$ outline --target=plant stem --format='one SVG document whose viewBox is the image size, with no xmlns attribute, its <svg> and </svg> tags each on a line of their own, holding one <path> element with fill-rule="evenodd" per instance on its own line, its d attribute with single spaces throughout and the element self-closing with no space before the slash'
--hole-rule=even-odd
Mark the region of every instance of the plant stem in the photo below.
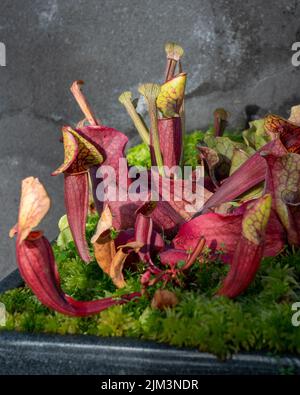
<svg viewBox="0 0 300 395">
<path fill-rule="evenodd" d="M 185 113 L 185 103 L 184 96 L 182 102 L 181 106 L 179 110 L 179 114 L 181 121 L 182 140 L 182 150 L 181 154 L 180 165 L 183 166 L 184 162 L 184 140 L 186 132 Z M 179 60 L 179 72 L 180 74 L 183 73 L 181 60 Z"/>
<path fill-rule="evenodd" d="M 167 64 L 165 74 L 165 82 L 166 82 L 172 79 L 174 75 L 177 62 L 173 59 L 167 59 Z"/>
<path fill-rule="evenodd" d="M 99 125 L 99 123 L 96 118 L 86 98 L 82 92 L 81 87 L 84 83 L 84 81 L 76 80 L 78 81 L 74 81 L 70 89 L 73 95 L 86 118 L 90 125 L 94 125 L 95 126 Z"/>
<path fill-rule="evenodd" d="M 175 70 L 177 63 L 182 56 L 183 56 L 184 52 L 183 48 L 179 45 L 175 43 L 171 42 L 167 42 L 165 46 L 165 50 L 167 57 L 167 62 L 165 74 L 165 80 L 166 82 L 173 78 L 174 76 Z"/>
<path fill-rule="evenodd" d="M 222 136 L 226 127 L 228 122 L 227 121 L 229 115 L 226 110 L 222 109 L 224 108 L 219 108 L 214 111 L 214 125 L 215 135 L 216 137 L 221 136 Z"/>
<path fill-rule="evenodd" d="M 157 113 L 156 100 L 160 92 L 160 85 L 156 84 L 148 83 L 149 84 L 144 84 L 139 87 L 139 91 L 146 99 L 148 106 L 149 115 L 150 119 L 150 138 L 154 153 L 160 176 L 164 176 L 163 161 L 160 147 L 159 138 L 157 117 Z"/>
<path fill-rule="evenodd" d="M 150 105 L 149 103 L 149 112 L 151 129 L 153 146 L 155 156 L 160 175 L 164 177 L 163 162 L 163 161 L 161 153 L 157 123 L 157 110 L 156 105 L 151 103 Z"/>
<path fill-rule="evenodd" d="M 206 241 L 204 237 L 202 236 L 198 242 L 197 246 L 195 248 L 188 259 L 185 264 L 182 268 L 181 270 L 183 271 L 186 270 L 192 266 L 202 251 L 205 245 Z"/>
<path fill-rule="evenodd" d="M 131 92 L 127 91 L 126 91 L 119 96 L 119 100 L 124 106 L 125 107 L 139 134 L 145 144 L 150 145 L 150 141 L 149 132 L 147 129 L 140 116 L 137 112 L 132 102 L 132 96 Z"/>
</svg>

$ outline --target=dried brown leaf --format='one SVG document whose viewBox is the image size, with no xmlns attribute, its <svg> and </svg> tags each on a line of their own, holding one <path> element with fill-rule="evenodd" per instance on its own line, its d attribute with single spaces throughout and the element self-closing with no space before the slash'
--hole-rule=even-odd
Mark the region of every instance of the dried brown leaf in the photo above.
<svg viewBox="0 0 300 395">
<path fill-rule="evenodd" d="M 93 245 L 96 260 L 101 268 L 106 274 L 110 275 L 111 265 L 116 253 L 115 245 L 114 241 L 111 237 L 110 230 L 112 227 L 112 215 L 110 210 L 108 206 L 106 206 L 102 213 L 98 223 L 96 232 L 91 241 Z"/>
<path fill-rule="evenodd" d="M 152 308 L 162 310 L 166 308 L 171 308 L 177 305 L 178 303 L 178 299 L 174 293 L 170 291 L 166 290 L 158 289 L 155 293 L 152 300 L 151 305 Z"/>
<path fill-rule="evenodd" d="M 143 244 L 139 242 L 134 241 L 121 246 L 119 248 L 117 252 L 112 261 L 110 269 L 110 276 L 114 284 L 119 288 L 123 288 L 126 284 L 123 274 L 123 267 L 126 259 L 131 252 L 138 252 L 140 248 L 142 248 Z"/>
<path fill-rule="evenodd" d="M 47 213 L 50 207 L 50 199 L 45 189 L 38 179 L 39 178 L 29 177 L 22 181 L 22 185 L 20 205 L 19 211 L 18 224 L 13 227 L 10 233 L 11 236 L 13 236 L 17 229 L 18 235 L 19 233 L 18 239 L 20 243 L 28 236 L 32 229 L 36 227 L 41 221 Z"/>
</svg>

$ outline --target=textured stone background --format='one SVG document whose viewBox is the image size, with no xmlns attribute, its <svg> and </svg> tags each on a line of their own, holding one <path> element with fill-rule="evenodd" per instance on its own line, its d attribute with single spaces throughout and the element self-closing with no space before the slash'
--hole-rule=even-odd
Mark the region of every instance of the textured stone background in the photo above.
<svg viewBox="0 0 300 395">
<path fill-rule="evenodd" d="M 53 202 L 51 214 L 46 221 L 45 228 L 50 239 L 56 235 L 57 220 L 64 211 L 63 204 L 62 177 L 52 178 L 48 175 L 61 161 L 63 156 L 62 147 L 58 141 L 61 125 L 78 121 L 82 116 L 69 92 L 69 86 L 74 79 L 84 79 L 86 83 L 85 91 L 98 114 L 105 123 L 133 135 L 131 123 L 117 99 L 121 91 L 129 89 L 136 92 L 137 84 L 161 79 L 165 64 L 163 46 L 166 41 L 172 40 L 181 43 L 186 51 L 184 66 L 189 74 L 187 90 L 187 127 L 191 129 L 207 126 L 211 120 L 211 113 L 218 106 L 224 107 L 232 113 L 231 124 L 241 128 L 245 125 L 246 108 L 253 110 L 253 105 L 257 105 L 261 114 L 270 111 L 286 116 L 290 106 L 300 102 L 300 70 L 291 65 L 291 46 L 294 41 L 300 41 L 300 5 L 298 1 L 276 0 L 229 1 L 195 0 L 19 0 L 0 0 L 0 41 L 6 43 L 7 55 L 7 67 L 0 67 L 0 85 L 1 89 L 0 106 L 0 205 L 0 278 L 14 268 L 14 243 L 7 238 L 8 229 L 16 219 L 20 180 L 26 176 L 37 175 L 46 185 Z"/>
</svg>

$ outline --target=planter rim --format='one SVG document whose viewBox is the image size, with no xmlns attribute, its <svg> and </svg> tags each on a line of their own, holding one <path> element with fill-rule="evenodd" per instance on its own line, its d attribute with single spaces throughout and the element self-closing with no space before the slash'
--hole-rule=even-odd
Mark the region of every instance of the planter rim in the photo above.
<svg viewBox="0 0 300 395">
<path fill-rule="evenodd" d="M 0 331 L 0 374 L 138 374 L 228 374 L 278 374 L 287 369 L 292 369 L 293 373 L 300 374 L 300 357 L 294 355 L 272 356 L 267 353 L 237 353 L 224 362 L 212 354 L 198 351 L 192 348 L 179 348 L 155 342 L 130 338 L 114 337 L 108 338 L 86 335 L 76 335 L 36 334 L 12 331 Z M 19 273 L 17 269 L 0 282 L 0 293 L 24 285 Z"/>
</svg>

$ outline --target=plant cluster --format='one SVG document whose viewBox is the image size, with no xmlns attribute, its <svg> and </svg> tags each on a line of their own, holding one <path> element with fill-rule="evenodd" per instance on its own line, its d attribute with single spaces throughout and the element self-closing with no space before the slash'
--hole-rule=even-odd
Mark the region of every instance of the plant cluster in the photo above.
<svg viewBox="0 0 300 395">
<path fill-rule="evenodd" d="M 77 284 L 81 291 L 79 298 L 69 294 L 65 285 L 73 279 L 65 277 L 62 285 L 52 246 L 42 232 L 34 230 L 50 209 L 50 199 L 43 185 L 34 176 L 23 180 L 18 222 L 11 231 L 11 236 L 17 235 L 16 250 L 19 269 L 23 279 L 42 304 L 62 314 L 83 318 L 114 306 L 134 302 L 139 298 L 150 298 L 153 309 L 176 308 L 180 300 L 172 288 L 185 290 L 192 287 L 193 277 L 203 270 L 206 261 L 215 269 L 214 262 L 223 262 L 226 270 L 217 288 L 209 291 L 226 303 L 244 293 L 254 282 L 263 257 L 276 257 L 288 243 L 293 249 L 300 245 L 300 212 L 299 208 L 300 164 L 300 106 L 293 107 L 290 119 L 286 120 L 274 115 L 268 115 L 262 120 L 253 121 L 241 137 L 225 131 L 229 114 L 223 109 L 214 110 L 214 126 L 206 134 L 194 133 L 188 138 L 185 134 L 185 104 L 184 95 L 187 76 L 182 67 L 183 50 L 178 44 L 168 43 L 165 48 L 167 57 L 165 76 L 163 84 L 147 83 L 139 86 L 139 92 L 146 102 L 149 114 L 149 128 L 138 113 L 130 92 L 124 92 L 119 99 L 126 109 L 143 141 L 143 151 L 135 148 L 129 152 L 129 166 L 157 166 L 157 194 L 162 197 L 165 179 L 172 184 L 172 189 L 168 200 L 153 201 L 150 192 L 147 201 L 123 199 L 115 201 L 99 199 L 96 192 L 101 179 L 97 176 L 99 168 L 105 165 L 114 169 L 117 175 L 115 182 L 123 187 L 124 175 L 119 172 L 119 160 L 125 157 L 124 150 L 128 140 L 125 134 L 102 124 L 96 117 L 81 90 L 82 81 L 75 81 L 70 89 L 86 117 L 75 126 L 63 126 L 62 133 L 65 157 L 62 165 L 52 173 L 53 177 L 62 174 L 64 179 L 66 216 L 62 218 L 59 225 L 61 230 L 57 245 L 61 248 L 72 241 L 80 258 L 87 264 L 95 258 L 105 278 L 109 278 L 119 291 L 115 294 L 102 292 L 103 299 L 90 300 L 90 287 Z M 205 201 L 200 211 L 194 205 L 194 201 L 185 196 L 178 200 L 177 192 L 184 181 L 166 173 L 164 169 L 185 164 L 206 166 L 203 193 Z M 86 235 L 87 216 L 96 211 L 100 219 L 93 235 Z M 138 279 L 139 286 L 127 287 L 133 279 Z M 132 179 L 126 179 L 127 189 L 132 184 Z M 195 211 L 185 210 L 187 202 Z M 137 152 L 145 155 L 137 159 Z M 191 303 L 191 309 L 196 309 L 196 304 Z M 81 262 L 75 256 L 74 262 Z"/>
<path fill-rule="evenodd" d="M 91 335 L 110 337 L 121 336 L 151 340 L 181 347 L 195 347 L 204 352 L 211 352 L 223 359 L 238 351 L 267 351 L 275 355 L 281 353 L 300 353 L 300 333 L 298 328 L 291 325 L 291 304 L 299 300 L 300 262 L 300 254 L 286 249 L 276 257 L 263 259 L 255 280 L 250 286 L 245 294 L 233 300 L 223 297 L 213 297 L 228 269 L 221 260 L 222 252 L 213 262 L 208 259 L 208 251 L 204 262 L 195 264 L 191 269 L 184 288 L 168 284 L 165 289 L 174 293 L 179 303 L 173 308 L 156 309 L 151 306 L 151 300 L 161 285 L 157 284 L 149 289 L 149 296 L 145 295 L 136 300 L 120 306 L 115 306 L 98 314 L 87 317 L 70 317 L 56 312 L 42 305 L 28 287 L 17 288 L 0 295 L 0 302 L 5 304 L 7 312 L 6 326 L 1 329 L 38 333 L 72 334 Z M 69 295 L 78 300 L 89 300 L 106 297 L 119 297 L 121 290 L 115 288 L 109 276 L 104 274 L 95 259 L 88 265 L 79 259 L 73 240 L 63 245 L 52 244 L 63 290 Z M 140 290 L 140 274 L 143 270 L 143 265 L 140 261 L 138 271 L 132 272 L 129 268 L 124 271 L 127 282 L 125 292 L 131 293 Z M 96 215 L 88 217 L 87 228 L 87 239 L 91 236 L 95 229 L 98 217 Z"/>
</svg>

